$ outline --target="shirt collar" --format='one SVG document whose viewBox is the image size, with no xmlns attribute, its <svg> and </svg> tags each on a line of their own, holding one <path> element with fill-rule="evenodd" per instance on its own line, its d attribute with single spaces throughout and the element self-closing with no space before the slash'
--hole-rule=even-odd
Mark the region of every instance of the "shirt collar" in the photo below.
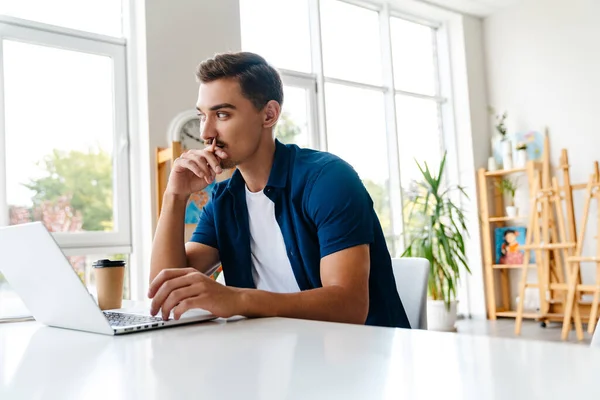
<svg viewBox="0 0 600 400">
<path fill-rule="evenodd" d="M 287 184 L 289 172 L 289 162 L 291 150 L 285 145 L 276 139 L 275 140 L 275 151 L 274 158 L 267 185 L 267 187 L 280 188 L 285 188 Z M 228 189 L 241 190 L 244 188 L 245 182 L 239 170 L 236 168 L 228 184 Z"/>
</svg>

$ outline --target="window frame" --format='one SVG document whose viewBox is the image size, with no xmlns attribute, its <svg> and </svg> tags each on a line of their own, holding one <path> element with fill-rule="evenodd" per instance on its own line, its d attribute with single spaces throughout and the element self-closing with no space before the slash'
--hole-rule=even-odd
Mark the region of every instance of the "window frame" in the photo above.
<svg viewBox="0 0 600 400">
<path fill-rule="evenodd" d="M 127 86 L 126 39 L 85 32 L 7 16 L 0 16 L 0 60 L 3 56 L 3 40 L 10 40 L 30 44 L 109 57 L 112 61 L 113 69 L 113 115 L 114 121 L 113 154 L 113 210 L 114 230 L 109 232 L 78 232 L 74 233 L 58 232 L 52 234 L 61 248 L 69 255 L 83 255 L 87 252 L 112 254 L 120 252 L 131 253 L 132 248 L 131 241 L 130 172 L 129 133 Z M 7 226 L 9 222 L 5 157 L 0 157 L 0 226 Z M 6 143 L 4 75 L 3 66 L 0 62 L 0 156 L 7 152 Z"/>
<path fill-rule="evenodd" d="M 389 193 L 393 241 L 393 246 L 389 249 L 393 256 L 400 256 L 406 240 L 404 229 L 404 203 L 400 168 L 399 139 L 397 128 L 396 95 L 427 99 L 436 103 L 438 111 L 438 121 L 442 156 L 444 150 L 457 150 L 454 126 L 454 114 L 452 102 L 450 60 L 447 29 L 444 23 L 427 18 L 420 17 L 397 6 L 365 0 L 335 0 L 379 13 L 380 40 L 383 74 L 382 85 L 375 85 L 328 76 L 324 74 L 322 36 L 321 0 L 305 0 L 308 2 L 312 72 L 308 73 L 279 69 L 284 84 L 296 79 L 307 87 L 312 84 L 315 89 L 314 126 L 315 132 L 311 142 L 311 147 L 323 151 L 328 151 L 327 112 L 325 101 L 325 84 L 330 83 L 377 91 L 384 95 L 389 183 L 388 189 Z M 432 28 L 432 41 L 434 52 L 435 94 L 432 95 L 396 89 L 394 83 L 391 28 L 391 18 L 398 18 Z M 449 172 L 445 178 L 459 176 L 455 163 L 448 163 Z"/>
<path fill-rule="evenodd" d="M 317 106 L 318 102 L 317 97 L 316 78 L 314 74 L 308 74 L 295 71 L 283 70 L 279 70 L 283 85 L 286 86 L 304 89 L 307 95 L 308 137 L 308 146 L 312 148 L 318 148 L 320 141 L 318 125 L 318 119 Z M 283 107 L 285 107 L 285 98 L 284 103 Z"/>
</svg>

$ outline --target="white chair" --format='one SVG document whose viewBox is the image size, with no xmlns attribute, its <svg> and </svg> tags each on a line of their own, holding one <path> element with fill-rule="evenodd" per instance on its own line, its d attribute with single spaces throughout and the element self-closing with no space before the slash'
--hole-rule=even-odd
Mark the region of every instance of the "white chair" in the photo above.
<svg viewBox="0 0 600 400">
<path fill-rule="evenodd" d="M 216 282 L 223 284 L 221 285 L 226 285 L 223 271 L 221 271 L 217 277 Z"/>
<path fill-rule="evenodd" d="M 430 268 L 429 261 L 423 258 L 402 257 L 392 259 L 392 266 L 395 280 L 398 292 L 412 329 L 427 329 L 427 288 L 429 272 Z"/>
<path fill-rule="evenodd" d="M 594 347 L 600 347 L 600 325 L 599 323 L 596 327 L 591 343 L 591 346 Z"/>
</svg>

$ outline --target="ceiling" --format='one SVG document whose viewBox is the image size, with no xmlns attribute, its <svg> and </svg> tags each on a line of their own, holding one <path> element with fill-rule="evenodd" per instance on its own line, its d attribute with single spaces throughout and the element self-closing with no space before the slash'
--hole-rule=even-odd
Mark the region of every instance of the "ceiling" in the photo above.
<svg viewBox="0 0 600 400">
<path fill-rule="evenodd" d="M 418 0 L 421 2 L 436 5 L 451 10 L 483 17 L 490 16 L 495 12 L 523 1 L 524 0 Z"/>
</svg>

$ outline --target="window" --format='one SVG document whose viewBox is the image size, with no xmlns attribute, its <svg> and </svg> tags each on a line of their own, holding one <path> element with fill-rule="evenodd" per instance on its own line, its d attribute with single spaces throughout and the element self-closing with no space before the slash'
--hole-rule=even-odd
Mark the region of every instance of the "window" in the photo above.
<svg viewBox="0 0 600 400">
<path fill-rule="evenodd" d="M 279 68 L 311 73 L 311 61 L 310 38 L 308 5 L 307 1 L 255 0 L 240 0 L 242 49 L 253 52 L 261 55 L 271 63 Z"/>
<path fill-rule="evenodd" d="M 121 0 L 88 0 L 84 1 L 78 0 L 1 0 L 0 5 L 0 15 L 8 16 L 63 27 L 117 37 L 122 37 Z"/>
<path fill-rule="evenodd" d="M 321 10 L 324 74 L 328 77 L 377 85 L 382 85 L 382 70 L 380 45 L 379 18 L 378 12 L 349 4 L 336 0 L 321 0 Z"/>
<path fill-rule="evenodd" d="M 337 154 L 353 165 L 373 199 L 375 210 L 381 222 L 392 257 L 402 253 L 403 213 L 403 193 L 411 187 L 411 183 L 421 175 L 414 161 L 426 162 L 433 168 L 439 165 L 444 149 L 444 128 L 441 115 L 449 100 L 440 92 L 437 39 L 440 34 L 435 23 L 400 14 L 390 7 L 349 0 L 289 0 L 284 3 L 276 0 L 240 0 L 242 28 L 242 49 L 259 53 L 280 70 L 285 87 L 284 116 L 275 133 L 288 141 Z M 291 138 L 281 132 L 296 132 Z"/>
<path fill-rule="evenodd" d="M 389 181 L 389 168 L 385 150 L 386 136 L 386 126 L 384 100 L 383 93 L 373 90 L 357 88 L 338 84 L 328 83 L 325 88 L 327 116 L 328 150 L 339 156 L 352 165 L 359 175 L 373 200 L 375 210 L 380 220 L 385 235 L 391 242 L 393 233 L 391 222 L 389 193 L 388 189 Z M 360 112 L 356 112 L 352 118 L 348 118 L 348 104 L 360 104 Z"/>
<path fill-rule="evenodd" d="M 284 85 L 284 99 L 281 116 L 275 131 L 276 137 L 282 142 L 286 144 L 296 144 L 301 147 L 309 147 L 309 124 L 310 106 L 311 102 L 309 100 L 310 94 L 308 90 L 304 88 L 296 86 Z"/>
<path fill-rule="evenodd" d="M 96 2 L 106 7 L 93 16 L 94 2 L 87 2 L 87 9 L 72 1 L 53 2 L 53 12 L 44 12 L 47 1 L 3 1 L 0 10 L 0 100 L 0 173 L 0 226 L 13 225 L 40 220 L 53 235 L 86 285 L 93 291 L 94 280 L 89 265 L 101 254 L 126 258 L 131 251 L 129 188 L 129 169 L 125 51 L 125 40 L 97 34 L 99 32 L 121 36 L 121 1 Z M 11 309 L 6 299 L 16 297 L 0 274 L 0 318 Z M 74 28 L 80 21 L 94 34 L 16 18 L 26 18 Z M 62 15 L 58 11 L 72 3 L 74 7 Z"/>
</svg>

